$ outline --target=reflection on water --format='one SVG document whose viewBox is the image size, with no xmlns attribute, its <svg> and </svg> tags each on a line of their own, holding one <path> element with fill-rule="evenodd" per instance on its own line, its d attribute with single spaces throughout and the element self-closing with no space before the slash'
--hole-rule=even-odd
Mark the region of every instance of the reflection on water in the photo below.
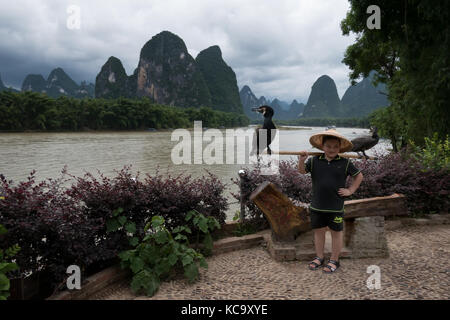
<svg viewBox="0 0 450 320">
<path fill-rule="evenodd" d="M 205 169 L 218 176 L 227 186 L 225 194 L 230 202 L 235 202 L 230 193 L 237 191 L 237 186 L 231 182 L 231 178 L 236 178 L 238 170 L 245 165 L 240 164 L 186 164 L 176 165 L 172 163 L 171 156 L 172 149 L 179 141 L 171 141 L 171 131 L 158 131 L 154 132 L 100 132 L 54 133 L 0 133 L 0 173 L 16 182 L 25 180 L 29 173 L 34 169 L 38 181 L 47 178 L 55 178 L 59 176 L 63 167 L 67 165 L 69 173 L 76 176 L 81 176 L 86 172 L 90 172 L 97 176 L 97 170 L 108 176 L 115 176 L 114 170 L 119 170 L 125 165 L 132 165 L 132 172 L 147 173 L 151 175 L 155 173 L 158 167 L 163 175 L 168 169 L 171 174 L 190 174 L 195 178 L 206 174 Z M 316 151 L 309 143 L 309 137 L 313 134 L 324 130 L 324 127 L 312 127 L 311 130 L 279 130 L 279 150 L 297 151 L 301 150 Z M 349 128 L 336 129 L 350 140 L 360 135 L 369 133 L 367 129 Z M 385 152 L 390 146 L 386 141 L 380 140 L 379 144 L 366 154 L 372 155 L 375 150 L 379 152 Z M 232 218 L 235 212 L 240 206 L 236 203 L 232 203 L 227 214 L 228 219 Z M 294 156 L 280 156 L 280 160 L 295 158 Z M 227 150 L 224 149 L 224 163 Z M 209 142 L 204 144 L 203 149 Z"/>
</svg>

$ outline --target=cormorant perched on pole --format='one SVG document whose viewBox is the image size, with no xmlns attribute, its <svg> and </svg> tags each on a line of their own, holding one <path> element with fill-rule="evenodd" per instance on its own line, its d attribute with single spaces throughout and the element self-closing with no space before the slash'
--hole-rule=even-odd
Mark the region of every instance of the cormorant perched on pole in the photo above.
<svg viewBox="0 0 450 320">
<path fill-rule="evenodd" d="M 264 118 L 264 122 L 262 128 L 259 127 L 255 129 L 256 140 L 255 137 L 254 136 L 253 143 L 253 149 L 251 154 L 255 154 L 256 151 L 257 158 L 261 152 L 265 150 L 260 150 L 259 133 L 259 129 L 266 129 L 266 142 L 263 148 L 267 147 L 267 153 L 271 155 L 270 145 L 274 138 L 276 134 L 272 135 L 271 129 L 277 129 L 272 121 L 272 118 L 274 114 L 274 110 L 270 106 L 264 105 L 263 106 L 252 108 L 252 111 L 258 112 L 263 114 Z"/>
<path fill-rule="evenodd" d="M 351 141 L 353 145 L 353 147 L 351 151 L 356 152 L 359 154 L 359 152 L 362 152 L 365 157 L 368 158 L 364 151 L 365 151 L 375 146 L 379 141 L 379 137 L 377 133 L 377 127 L 370 127 L 370 132 L 372 132 L 372 135 L 368 136 L 359 137 L 352 140 Z"/>
</svg>

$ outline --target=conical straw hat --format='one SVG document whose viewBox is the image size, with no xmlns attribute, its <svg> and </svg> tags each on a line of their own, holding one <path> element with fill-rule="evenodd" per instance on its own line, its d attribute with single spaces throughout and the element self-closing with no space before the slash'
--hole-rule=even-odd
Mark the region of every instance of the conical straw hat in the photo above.
<svg viewBox="0 0 450 320">
<path fill-rule="evenodd" d="M 321 150 L 323 150 L 323 136 L 331 136 L 336 137 L 340 139 L 340 151 L 338 152 L 343 152 L 350 151 L 353 147 L 352 143 L 346 138 L 340 134 L 334 129 L 328 129 L 328 130 L 312 135 L 309 140 L 312 146 L 313 146 Z"/>
</svg>

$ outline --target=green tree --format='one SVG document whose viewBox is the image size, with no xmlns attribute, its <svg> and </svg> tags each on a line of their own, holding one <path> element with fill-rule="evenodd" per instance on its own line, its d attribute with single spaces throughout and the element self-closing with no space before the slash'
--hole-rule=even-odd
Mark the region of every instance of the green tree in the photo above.
<svg viewBox="0 0 450 320">
<path fill-rule="evenodd" d="M 392 125 L 400 127 L 392 129 L 397 133 L 387 134 L 398 137 L 400 133 L 404 143 L 409 140 L 420 145 L 424 145 L 424 137 L 431 137 L 435 131 L 442 140 L 448 134 L 450 125 L 450 115 L 447 109 L 450 98 L 450 69 L 448 49 L 450 45 L 450 26 L 449 22 L 450 2 L 445 0 L 411 0 L 399 1 L 377 0 L 349 0 L 351 7 L 346 17 L 341 23 L 342 34 L 356 33 L 356 42 L 347 48 L 343 62 L 351 68 L 350 79 L 354 81 L 362 76 L 367 76 L 372 69 L 378 72 L 374 82 L 382 81 L 387 85 L 392 106 L 381 112 L 375 114 L 374 119 L 382 118 L 392 120 Z M 366 11 L 370 5 L 377 5 L 381 10 L 381 29 L 369 29 L 366 24 L 369 15 Z"/>
</svg>

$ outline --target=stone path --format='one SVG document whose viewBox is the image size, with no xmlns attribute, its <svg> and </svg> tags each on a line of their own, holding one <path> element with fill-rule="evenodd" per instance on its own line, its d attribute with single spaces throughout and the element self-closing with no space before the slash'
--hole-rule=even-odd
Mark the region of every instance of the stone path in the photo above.
<svg viewBox="0 0 450 320">
<path fill-rule="evenodd" d="M 308 261 L 282 262 L 274 261 L 263 246 L 217 255 L 207 259 L 209 268 L 201 271 L 200 279 L 193 284 L 189 284 L 183 279 L 163 283 L 156 295 L 150 298 L 145 296 L 136 296 L 129 288 L 129 284 L 125 282 L 115 284 L 96 294 L 90 299 L 194 299 L 240 299 L 244 300 L 259 299 L 443 299 L 448 300 L 450 296 L 449 290 L 450 284 L 450 225 L 406 227 L 386 232 L 389 247 L 390 257 L 385 259 L 341 259 L 341 268 L 335 274 L 324 274 L 322 270 L 312 271 L 307 269 Z M 371 265 L 378 265 L 381 270 L 381 288 L 369 290 L 366 285 L 369 275 L 366 268 Z"/>
</svg>

